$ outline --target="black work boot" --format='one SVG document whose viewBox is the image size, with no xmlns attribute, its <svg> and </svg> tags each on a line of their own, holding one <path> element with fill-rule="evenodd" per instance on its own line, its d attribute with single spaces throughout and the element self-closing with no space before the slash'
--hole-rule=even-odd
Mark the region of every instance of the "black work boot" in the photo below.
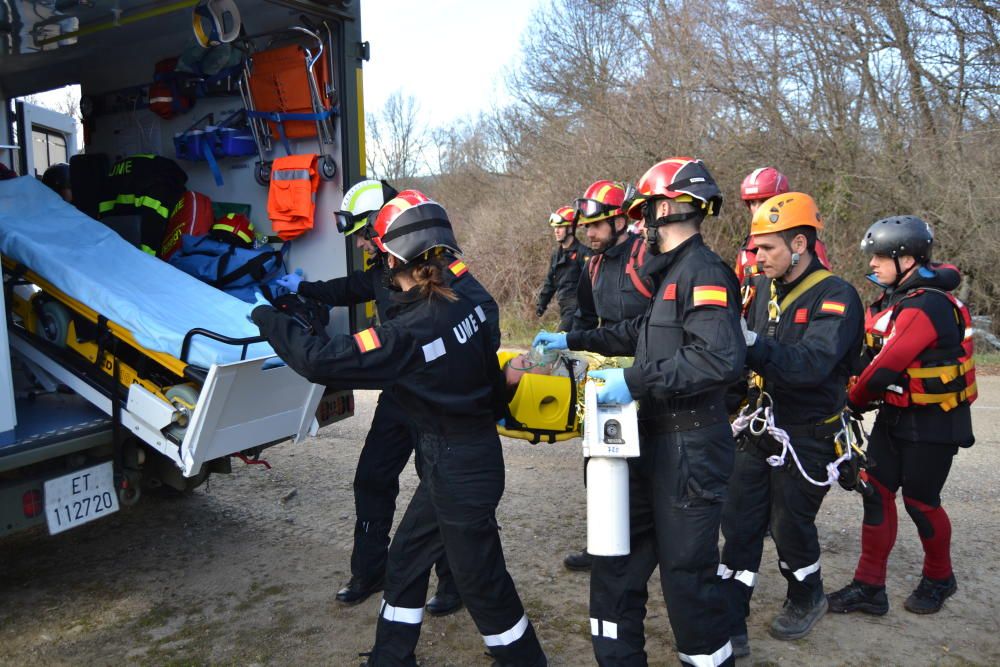
<svg viewBox="0 0 1000 667">
<path fill-rule="evenodd" d="M 809 604 L 796 603 L 786 599 L 783 609 L 772 621 L 769 631 L 772 637 L 781 640 L 796 640 L 806 636 L 817 622 L 824 616 L 828 608 L 828 603 L 825 595 L 821 595 L 816 602 Z"/>
<path fill-rule="evenodd" d="M 375 581 L 367 582 L 357 577 L 352 576 L 348 583 L 338 591 L 335 597 L 337 601 L 345 605 L 350 606 L 356 605 L 362 602 L 375 593 L 383 590 L 384 586 L 384 579 L 381 578 Z"/>
<path fill-rule="evenodd" d="M 751 652 L 749 641 L 748 634 L 744 633 L 744 634 L 735 635 L 730 637 L 730 640 L 732 648 L 732 655 L 737 658 L 740 658 L 749 656 Z"/>
<path fill-rule="evenodd" d="M 431 599 L 427 602 L 426 607 L 427 612 L 432 616 L 437 617 L 445 616 L 456 612 L 464 606 L 460 596 L 457 592 L 447 592 L 439 589 Z"/>
<path fill-rule="evenodd" d="M 566 556 L 563 561 L 565 567 L 570 570 L 575 571 L 586 571 L 591 569 L 593 556 L 585 549 L 578 553 L 572 553 Z"/>
<path fill-rule="evenodd" d="M 957 591 L 957 582 L 953 574 L 944 580 L 937 580 L 922 576 L 920 582 L 917 587 L 904 603 L 905 609 L 915 614 L 930 614 L 939 612 L 945 600 Z"/>
<path fill-rule="evenodd" d="M 829 611 L 839 613 L 847 613 L 857 611 L 879 616 L 885 615 L 889 610 L 889 604 L 884 586 L 875 586 L 854 580 L 852 583 L 837 591 L 828 595 Z"/>
</svg>

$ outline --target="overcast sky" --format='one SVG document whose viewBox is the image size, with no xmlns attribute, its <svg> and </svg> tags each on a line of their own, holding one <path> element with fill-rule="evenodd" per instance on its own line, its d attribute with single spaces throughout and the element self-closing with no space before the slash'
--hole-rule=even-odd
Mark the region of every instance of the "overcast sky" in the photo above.
<svg viewBox="0 0 1000 667">
<path fill-rule="evenodd" d="M 364 65 L 365 108 L 368 113 L 377 112 L 392 92 L 401 88 L 404 95 L 416 97 L 420 112 L 420 121 L 431 127 L 437 127 L 461 117 L 474 115 L 504 101 L 504 70 L 514 63 L 520 51 L 520 38 L 534 9 L 547 0 L 423 0 L 369 0 L 361 3 L 363 39 L 371 43 L 371 60 Z"/>
</svg>

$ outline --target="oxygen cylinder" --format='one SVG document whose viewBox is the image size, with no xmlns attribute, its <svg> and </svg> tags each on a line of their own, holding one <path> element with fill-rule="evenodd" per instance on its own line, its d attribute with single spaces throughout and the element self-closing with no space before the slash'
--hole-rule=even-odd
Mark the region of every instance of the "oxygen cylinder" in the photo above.
<svg viewBox="0 0 1000 667">
<path fill-rule="evenodd" d="M 628 464 L 626 458 L 595 457 L 589 459 L 587 465 L 587 551 L 594 556 L 618 556 L 630 554 L 630 537 Z"/>
<path fill-rule="evenodd" d="M 584 387 L 584 424 L 583 453 L 587 459 L 587 551 L 596 556 L 619 556 L 630 554 L 629 477 L 627 458 L 639 456 L 637 404 L 633 401 L 625 405 L 598 404 L 596 384 L 589 380 Z"/>
</svg>

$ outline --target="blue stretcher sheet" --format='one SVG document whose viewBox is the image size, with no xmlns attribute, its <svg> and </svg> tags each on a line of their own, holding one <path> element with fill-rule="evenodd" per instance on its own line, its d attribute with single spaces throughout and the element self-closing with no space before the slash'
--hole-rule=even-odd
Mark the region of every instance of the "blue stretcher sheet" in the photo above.
<svg viewBox="0 0 1000 667">
<path fill-rule="evenodd" d="M 0 254 L 21 262 L 68 295 L 130 331 L 141 346 L 179 358 L 184 337 L 192 328 L 203 328 L 233 338 L 259 337 L 260 331 L 245 318 L 250 305 L 194 278 L 131 245 L 111 229 L 81 212 L 32 176 L 0 182 Z M 187 362 L 203 367 L 240 360 L 241 348 L 197 336 L 191 342 Z M 267 343 L 256 343 L 248 349 L 247 359 L 275 355 Z"/>
</svg>

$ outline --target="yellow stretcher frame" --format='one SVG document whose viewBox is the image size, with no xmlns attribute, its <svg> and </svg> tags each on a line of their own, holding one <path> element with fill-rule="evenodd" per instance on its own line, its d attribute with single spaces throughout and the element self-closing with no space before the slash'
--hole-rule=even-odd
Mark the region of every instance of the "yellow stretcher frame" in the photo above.
<svg viewBox="0 0 1000 667">
<path fill-rule="evenodd" d="M 4 256 L 1 261 L 4 269 L 23 278 L 41 289 L 44 294 L 52 298 L 73 312 L 97 326 L 101 316 L 95 311 L 67 294 L 21 263 Z M 112 335 L 182 379 L 177 385 L 193 383 L 185 381 L 185 370 L 188 364 L 166 353 L 151 350 L 139 344 L 128 329 L 110 320 L 106 320 L 106 325 Z M 166 389 L 141 377 L 134 368 L 118 359 L 118 371 L 119 381 L 125 388 L 136 382 L 169 403 L 178 400 L 176 396 L 169 400 L 165 394 Z M 97 364 L 98 345 L 92 341 L 78 342 L 75 324 L 71 319 L 66 336 L 66 345 L 89 362 Z M 29 331 L 34 334 L 37 320 L 30 300 L 23 299 L 15 294 L 12 299 L 11 310 L 20 317 Z M 108 376 L 115 377 L 115 356 L 108 350 L 104 350 L 104 357 L 99 366 Z M 191 410 L 194 406 L 180 400 Z"/>
</svg>

